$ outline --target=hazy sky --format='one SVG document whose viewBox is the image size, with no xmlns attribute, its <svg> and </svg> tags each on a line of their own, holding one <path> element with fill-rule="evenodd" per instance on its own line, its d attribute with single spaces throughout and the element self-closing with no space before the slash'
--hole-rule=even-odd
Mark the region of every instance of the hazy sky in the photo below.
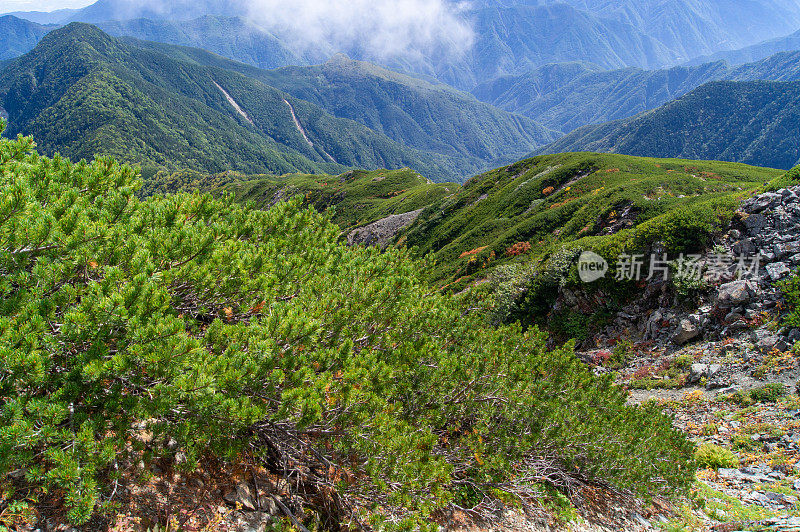
<svg viewBox="0 0 800 532">
<path fill-rule="evenodd" d="M 87 6 L 96 0 L 0 0 L 0 13 L 16 11 L 50 11 L 63 8 L 77 8 Z"/>
</svg>

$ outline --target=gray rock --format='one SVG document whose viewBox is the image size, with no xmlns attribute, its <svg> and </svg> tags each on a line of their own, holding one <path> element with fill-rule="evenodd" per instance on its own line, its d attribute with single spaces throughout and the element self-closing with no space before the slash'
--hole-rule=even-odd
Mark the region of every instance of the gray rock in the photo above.
<svg viewBox="0 0 800 532">
<path fill-rule="evenodd" d="M 752 299 L 755 292 L 753 285 L 748 281 L 744 280 L 740 280 L 724 284 L 719 287 L 717 295 L 717 304 L 722 308 L 731 308 L 748 303 Z"/>
<path fill-rule="evenodd" d="M 730 383 L 727 379 L 719 378 L 710 379 L 706 385 L 706 390 L 710 390 L 723 389 L 720 393 L 724 393 L 725 389 L 729 389 L 734 390 L 734 388 L 729 388 Z"/>
<path fill-rule="evenodd" d="M 351 246 L 358 245 L 386 247 L 391 239 L 400 231 L 412 223 L 417 219 L 424 209 L 419 209 L 407 213 L 392 215 L 350 232 L 347 236 L 347 244 Z"/>
<path fill-rule="evenodd" d="M 782 202 L 783 198 L 780 194 L 769 192 L 748 200 L 744 203 L 744 207 L 748 212 L 755 213 L 759 213 L 771 207 L 779 206 Z"/>
<path fill-rule="evenodd" d="M 778 336 L 765 329 L 757 329 L 751 333 L 751 338 L 759 352 L 766 353 L 776 347 L 780 339 Z"/>
<path fill-rule="evenodd" d="M 690 372 L 687 380 L 687 384 L 694 384 L 700 381 L 702 378 L 707 376 L 709 368 L 706 364 L 695 363 L 691 365 Z"/>
<path fill-rule="evenodd" d="M 753 492 L 747 497 L 754 502 L 763 506 L 768 504 L 772 501 L 766 494 L 759 492 Z"/>
<path fill-rule="evenodd" d="M 277 515 L 280 513 L 280 509 L 272 497 L 267 496 L 262 498 L 260 508 L 261 511 L 266 513 L 270 515 Z"/>
<path fill-rule="evenodd" d="M 740 320 L 745 317 L 740 312 L 736 311 L 727 314 L 724 319 L 726 324 L 727 323 L 733 323 Z"/>
<path fill-rule="evenodd" d="M 247 483 L 241 482 L 235 488 L 230 490 L 225 493 L 223 498 L 228 502 L 232 504 L 240 504 L 245 508 L 251 510 L 256 510 L 253 493 L 250 487 Z"/>
<path fill-rule="evenodd" d="M 765 268 L 769 276 L 773 281 L 777 281 L 783 278 L 791 272 L 791 271 L 785 262 L 778 262 L 773 264 L 768 264 Z"/>
<path fill-rule="evenodd" d="M 235 512 L 232 514 L 235 518 L 232 530 L 239 532 L 265 532 L 268 530 L 272 530 L 274 525 L 273 520 L 273 516 L 266 512 L 261 512 L 252 511 L 248 512 Z"/>
<path fill-rule="evenodd" d="M 771 482 L 771 479 L 766 475 L 759 473 L 750 473 L 742 470 L 721 468 L 718 471 L 718 475 L 722 478 L 748 483 L 762 483 Z"/>
<path fill-rule="evenodd" d="M 762 231 L 766 227 L 767 223 L 766 217 L 760 214 L 752 214 L 742 221 L 747 228 L 750 235 L 755 235 Z"/>
<path fill-rule="evenodd" d="M 673 342 L 678 345 L 683 345 L 696 338 L 702 333 L 701 329 L 694 319 L 684 319 L 679 322 L 678 328 L 673 337 Z"/>
</svg>

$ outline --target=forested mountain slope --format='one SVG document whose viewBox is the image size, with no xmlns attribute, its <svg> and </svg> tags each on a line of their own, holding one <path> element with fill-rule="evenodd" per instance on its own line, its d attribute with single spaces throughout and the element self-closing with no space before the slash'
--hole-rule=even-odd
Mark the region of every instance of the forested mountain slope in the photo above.
<svg viewBox="0 0 800 532">
<path fill-rule="evenodd" d="M 55 26 L 43 25 L 32 22 L 10 15 L 0 17 L 0 60 L 4 60 L 17 57 L 25 53 L 34 48 L 44 35 L 56 27 Z"/>
<path fill-rule="evenodd" d="M 213 172 L 229 169 L 280 174 L 295 171 L 341 170 L 346 167 L 389 168 L 413 167 L 434 177 L 451 177 L 460 173 L 462 162 L 433 153 L 425 153 L 404 146 L 353 121 L 333 117 L 315 105 L 294 98 L 259 81 L 231 71 L 184 62 L 113 39 L 92 26 L 75 23 L 47 35 L 35 50 L 9 64 L 0 74 L 0 105 L 9 115 L 9 134 L 35 134 L 45 153 L 59 152 L 73 158 L 90 158 L 96 153 L 115 155 L 127 161 L 174 168 L 187 167 Z"/>
<path fill-rule="evenodd" d="M 610 152 L 646 156 L 726 160 L 768 167 L 788 169 L 797 165 L 800 155 L 800 82 L 713 82 L 702 86 L 681 98 L 656 109 L 631 118 L 595 126 L 586 126 L 543 149 L 542 153 L 557 153 L 565 151 L 587 151 Z"/>
<path fill-rule="evenodd" d="M 374 64 L 351 60 L 341 54 L 318 66 L 285 68 L 267 71 L 199 49 L 128 38 L 123 38 L 125 43 L 206 67 L 218 68 L 237 72 L 318 106 L 334 116 L 355 121 L 408 147 L 440 154 L 454 161 L 457 169 L 444 176 L 450 179 L 462 179 L 469 175 L 518 159 L 534 148 L 547 144 L 561 135 L 545 128 L 531 119 L 497 109 L 447 85 L 423 80 L 387 70 Z"/>
<path fill-rule="evenodd" d="M 556 135 L 528 118 L 501 111 L 447 85 L 431 83 L 399 74 L 365 62 L 353 61 L 342 55 L 338 55 L 324 64 L 316 67 L 290 67 L 262 73 L 259 79 L 296 97 L 318 105 L 335 116 L 352 119 L 363 123 L 372 129 L 408 146 L 459 157 L 479 159 L 495 167 L 498 161 L 512 161 L 524 154 L 525 146 L 540 145 Z"/>
<path fill-rule="evenodd" d="M 533 117 L 543 125 L 567 133 L 581 126 L 629 117 L 657 107 L 694 89 L 707 82 L 721 80 L 752 81 L 758 80 L 791 81 L 800 79 L 800 52 L 783 52 L 760 61 L 735 67 L 721 61 L 688 67 L 683 66 L 651 71 L 632 68 L 618 70 L 604 71 L 593 65 L 578 63 L 548 65 L 519 76 L 507 76 L 481 85 L 472 92 L 480 99 L 503 109 Z"/>
<path fill-rule="evenodd" d="M 170 21 L 141 18 L 125 20 L 105 20 L 97 23 L 98 27 L 113 36 L 130 36 L 142 40 L 200 48 L 216 53 L 225 57 L 264 69 L 269 69 L 292 65 L 306 65 L 313 61 L 320 62 L 327 58 L 320 55 L 306 57 L 300 52 L 294 51 L 273 34 L 241 17 L 227 17 L 215 15 L 206 15 L 195 19 Z"/>
</svg>

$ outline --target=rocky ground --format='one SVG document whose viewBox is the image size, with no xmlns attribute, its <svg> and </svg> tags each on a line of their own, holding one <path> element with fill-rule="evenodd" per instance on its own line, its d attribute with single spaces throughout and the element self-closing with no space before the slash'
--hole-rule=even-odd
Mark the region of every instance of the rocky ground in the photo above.
<svg viewBox="0 0 800 532">
<path fill-rule="evenodd" d="M 725 255 L 735 259 L 724 262 L 728 271 L 714 279 L 706 278 L 701 294 L 693 294 L 691 303 L 678 300 L 674 293 L 675 282 L 648 285 L 642 298 L 620 312 L 613 324 L 594 340 L 598 348 L 585 350 L 579 355 L 599 373 L 614 371 L 618 382 L 630 389 L 630 402 L 657 401 L 665 411 L 675 416 L 675 426 L 689 434 L 704 454 L 701 469 L 690 497 L 680 506 L 650 522 L 653 529 L 731 532 L 741 530 L 778 531 L 800 531 L 800 399 L 798 395 L 800 330 L 786 325 L 786 302 L 782 283 L 800 264 L 800 188 L 794 188 L 761 195 L 744 202 L 730 228 L 703 259 L 705 266 Z M 742 271 L 735 258 L 741 255 L 761 257 L 759 271 Z M 567 294 L 568 298 L 578 299 L 579 295 Z"/>
</svg>

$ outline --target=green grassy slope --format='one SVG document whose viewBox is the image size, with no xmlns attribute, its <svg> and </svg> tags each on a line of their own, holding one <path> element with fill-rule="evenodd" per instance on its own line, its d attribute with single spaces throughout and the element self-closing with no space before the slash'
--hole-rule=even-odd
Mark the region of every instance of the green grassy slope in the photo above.
<svg viewBox="0 0 800 532">
<path fill-rule="evenodd" d="M 185 171 L 160 176 L 145 183 L 143 195 L 166 194 L 184 190 L 198 190 L 217 193 L 233 193 L 238 201 L 251 203 L 260 208 L 268 207 L 280 200 L 287 200 L 295 196 L 303 196 L 304 204 L 331 215 L 331 220 L 345 230 L 370 223 L 394 214 L 401 214 L 429 206 L 458 191 L 461 186 L 455 183 L 433 183 L 414 171 L 407 169 L 395 170 L 353 170 L 337 176 L 330 175 L 291 174 L 278 177 L 267 175 L 246 175 L 230 172 L 214 175 Z"/>
<path fill-rule="evenodd" d="M 800 82 L 714 82 L 704 85 L 681 98 L 656 109 L 632 118 L 579 129 L 540 151 L 542 153 L 556 153 L 568 151 L 602 151 L 644 156 L 726 160 L 776 168 L 789 169 L 797 164 L 800 156 Z"/>
<path fill-rule="evenodd" d="M 676 250 L 697 248 L 717 222 L 732 214 L 737 198 L 762 187 L 785 173 L 779 170 L 723 162 L 644 158 L 610 154 L 570 153 L 535 157 L 479 175 L 464 184 L 432 184 L 414 171 L 355 171 L 336 176 L 291 175 L 282 177 L 244 175 L 232 173 L 213 175 L 185 172 L 164 176 L 145 184 L 145 194 L 193 190 L 232 192 L 240 200 L 264 209 L 278 200 L 301 194 L 307 203 L 322 211 L 333 211 L 332 220 L 346 230 L 390 216 L 426 207 L 418 219 L 394 239 L 395 245 L 412 247 L 417 255 L 431 255 L 433 264 L 430 275 L 437 284 L 459 288 L 490 275 L 498 266 L 511 263 L 535 264 L 565 247 L 579 247 L 596 250 L 612 262 L 623 249 L 642 249 L 657 239 Z M 521 255 L 506 253 L 516 244 L 529 243 L 531 248 Z"/>
<path fill-rule="evenodd" d="M 644 158 L 604 154 L 568 153 L 536 157 L 474 177 L 456 194 L 429 207 L 405 233 L 403 243 L 418 250 L 420 254 L 432 253 L 435 260 L 432 276 L 441 282 L 459 281 L 454 287 L 463 286 L 473 279 L 484 278 L 500 264 L 546 258 L 566 245 L 596 250 L 612 261 L 624 247 L 640 248 L 659 238 L 676 248 L 689 248 L 697 244 L 716 221 L 716 216 L 733 210 L 734 198 L 763 185 L 784 172 L 729 163 Z M 531 244 L 530 252 L 521 256 L 509 256 L 506 251 L 521 241 Z"/>
</svg>

